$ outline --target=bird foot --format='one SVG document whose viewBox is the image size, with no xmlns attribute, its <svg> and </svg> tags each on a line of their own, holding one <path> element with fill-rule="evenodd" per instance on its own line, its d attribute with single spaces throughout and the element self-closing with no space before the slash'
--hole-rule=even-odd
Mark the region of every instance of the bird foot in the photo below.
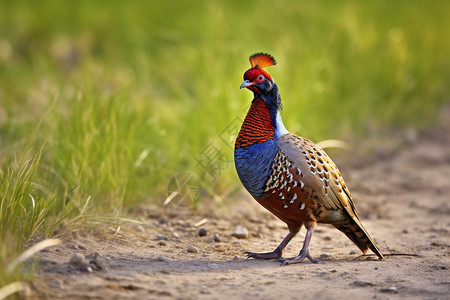
<svg viewBox="0 0 450 300">
<path fill-rule="evenodd" d="M 318 263 L 318 260 L 314 259 L 309 253 L 309 251 L 305 251 L 303 254 L 302 250 L 299 255 L 295 257 L 291 258 L 283 259 L 281 265 L 286 265 L 291 264 L 300 263 L 306 258 L 307 258 L 313 263 Z"/>
<path fill-rule="evenodd" d="M 247 259 L 251 258 L 258 259 L 266 259 L 264 260 L 270 259 L 274 259 L 281 258 L 282 252 L 276 249 L 272 252 L 264 253 L 244 252 L 245 255 L 247 255 Z"/>
</svg>

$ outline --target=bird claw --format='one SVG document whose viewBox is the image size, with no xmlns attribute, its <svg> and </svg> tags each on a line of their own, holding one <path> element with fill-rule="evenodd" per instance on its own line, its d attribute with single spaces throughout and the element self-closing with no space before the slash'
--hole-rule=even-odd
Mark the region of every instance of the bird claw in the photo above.
<svg viewBox="0 0 450 300">
<path fill-rule="evenodd" d="M 316 259 L 314 259 L 308 252 L 306 253 L 301 253 L 297 256 L 292 258 L 283 259 L 281 263 L 281 266 L 292 264 L 299 263 L 303 262 L 305 258 L 307 258 L 313 263 L 318 263 L 320 262 Z"/>
<path fill-rule="evenodd" d="M 263 259 L 265 260 L 270 259 L 274 259 L 281 258 L 281 253 L 277 251 L 270 252 L 266 253 L 256 253 L 247 251 L 242 254 L 247 255 L 247 259 L 251 258 L 256 259 Z"/>
</svg>

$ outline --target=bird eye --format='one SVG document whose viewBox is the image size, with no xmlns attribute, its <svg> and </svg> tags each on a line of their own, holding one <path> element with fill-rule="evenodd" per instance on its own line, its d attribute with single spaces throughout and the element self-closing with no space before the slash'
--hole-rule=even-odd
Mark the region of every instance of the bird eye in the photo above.
<svg viewBox="0 0 450 300">
<path fill-rule="evenodd" d="M 261 82 L 264 81 L 265 77 L 261 74 L 260 74 L 257 79 L 260 83 Z"/>
</svg>

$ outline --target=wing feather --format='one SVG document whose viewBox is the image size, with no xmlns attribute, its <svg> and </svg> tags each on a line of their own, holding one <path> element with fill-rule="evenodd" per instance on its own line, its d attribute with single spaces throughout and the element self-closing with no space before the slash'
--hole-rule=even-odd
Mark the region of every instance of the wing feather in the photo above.
<svg viewBox="0 0 450 300">
<path fill-rule="evenodd" d="M 279 138 L 279 148 L 293 161 L 295 165 L 301 169 L 304 175 L 303 179 L 309 183 L 318 194 L 322 205 L 329 209 L 337 210 L 339 209 L 347 211 L 352 218 L 357 218 L 354 204 L 349 191 L 336 165 L 329 157 L 323 149 L 308 139 L 291 134 L 287 134 Z"/>
</svg>

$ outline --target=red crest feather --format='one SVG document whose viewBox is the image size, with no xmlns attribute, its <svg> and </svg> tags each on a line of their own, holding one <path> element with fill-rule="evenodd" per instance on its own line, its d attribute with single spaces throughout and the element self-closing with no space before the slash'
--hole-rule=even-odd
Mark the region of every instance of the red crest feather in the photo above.
<svg viewBox="0 0 450 300">
<path fill-rule="evenodd" d="M 261 69 L 269 66 L 276 65 L 276 61 L 274 57 L 269 54 L 265 53 L 256 53 L 252 55 L 251 55 L 249 59 L 250 62 L 253 69 L 254 68 Z"/>
</svg>

